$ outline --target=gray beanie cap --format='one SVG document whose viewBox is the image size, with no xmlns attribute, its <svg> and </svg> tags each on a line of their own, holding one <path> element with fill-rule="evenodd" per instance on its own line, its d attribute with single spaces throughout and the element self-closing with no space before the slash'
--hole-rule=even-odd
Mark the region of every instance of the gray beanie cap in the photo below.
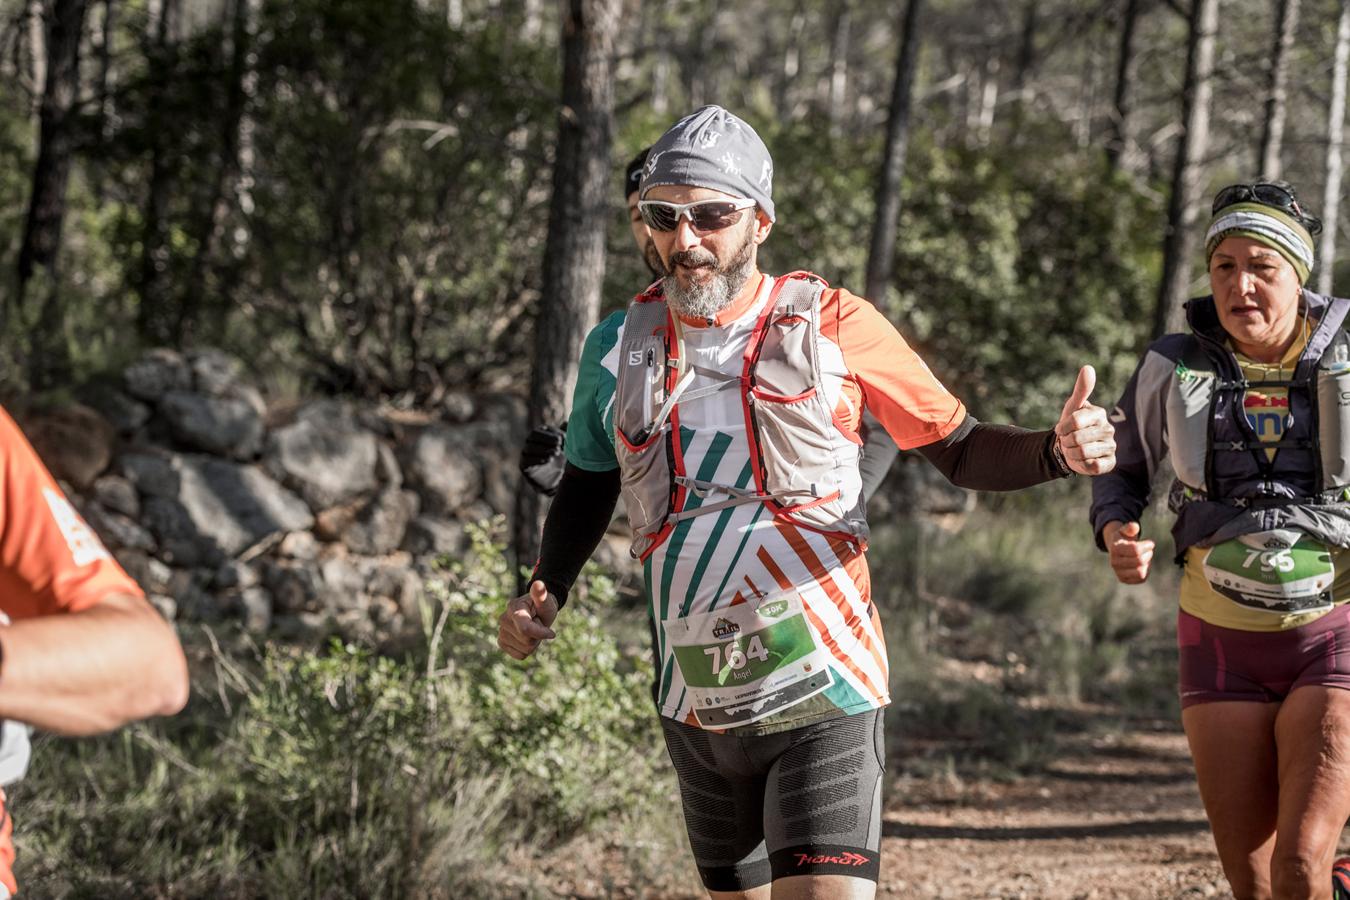
<svg viewBox="0 0 1350 900">
<path fill-rule="evenodd" d="M 773 162 L 766 147 L 752 127 L 720 106 L 708 105 L 675 123 L 651 148 L 642 175 L 640 197 L 644 198 L 651 187 L 662 185 L 676 185 L 708 188 L 732 195 L 753 199 L 771 222 L 775 220 L 772 192 Z"/>
</svg>

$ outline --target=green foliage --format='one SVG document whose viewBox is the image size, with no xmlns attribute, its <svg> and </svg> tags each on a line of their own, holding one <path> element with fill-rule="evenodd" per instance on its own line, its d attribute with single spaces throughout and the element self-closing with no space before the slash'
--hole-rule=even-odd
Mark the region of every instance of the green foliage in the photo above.
<svg viewBox="0 0 1350 900">
<path fill-rule="evenodd" d="M 936 145 L 928 131 L 917 131 L 911 140 L 904 183 L 892 294 L 874 299 L 953 390 L 982 418 L 1044 426 L 1056 417 L 1082 364 L 1095 364 L 1103 387 L 1097 402 L 1124 385 L 1149 326 L 1158 266 L 1160 208 L 1133 181 L 1109 170 L 1099 156 L 1078 153 L 1054 124 L 1030 122 L 1023 126 L 1034 135 L 1016 147 Z M 810 268 L 836 285 L 863 291 L 881 140 L 877 133 L 831 136 L 824 121 L 806 119 L 770 127 L 765 138 L 775 153 L 777 223 L 761 254 L 768 271 Z"/>
<path fill-rule="evenodd" d="M 1115 704 L 1136 714 L 1175 716 L 1175 651 L 1171 630 L 1178 576 L 1160 558 L 1147 586 L 1127 588 L 1118 583 L 1081 522 L 1082 492 L 1042 488 L 1039 502 L 1010 502 L 995 510 L 976 509 L 954 534 L 932 527 L 881 530 L 869 555 L 879 572 L 883 560 L 903 560 L 912 585 L 874 580 L 877 602 L 883 609 L 892 666 L 891 690 L 896 702 L 896 733 L 921 742 L 939 741 L 967 762 L 1021 771 L 1045 765 L 1063 736 L 1086 727 L 1083 706 Z"/>
<path fill-rule="evenodd" d="M 198 694 L 183 716 L 92 741 L 43 740 L 29 776 L 10 793 L 16 820 L 20 878 L 34 896 L 127 897 L 159 893 L 180 897 L 449 897 L 519 893 L 519 882 L 498 882 L 490 863 L 522 844 L 538 849 L 616 815 L 629 822 L 663 803 L 668 779 L 656 775 L 659 741 L 648 695 L 649 665 L 623 659 L 603 623 L 614 593 L 603 579 L 591 584 L 587 611 L 568 608 L 558 639 L 523 665 L 508 660 L 495 647 L 496 619 L 509 595 L 508 566 L 486 534 L 478 534 L 471 562 L 456 564 L 428 597 L 428 645 L 422 654 L 400 661 L 337 642 L 319 655 L 270 645 L 251 664 L 232 653 L 214 653 L 215 677 L 198 675 Z"/>
<path fill-rule="evenodd" d="M 1156 248 L 1158 213 L 1153 201 L 1095 157 L 1065 154 L 1050 161 L 1043 148 L 1056 145 L 1047 137 L 1014 150 L 939 148 L 920 141 L 911 151 L 896 268 L 900 299 L 898 315 L 960 396 L 982 417 L 1045 425 L 1055 420 L 1081 365 L 1094 364 L 1107 389 L 1123 387 L 1147 330 L 1159 256 Z"/>
</svg>

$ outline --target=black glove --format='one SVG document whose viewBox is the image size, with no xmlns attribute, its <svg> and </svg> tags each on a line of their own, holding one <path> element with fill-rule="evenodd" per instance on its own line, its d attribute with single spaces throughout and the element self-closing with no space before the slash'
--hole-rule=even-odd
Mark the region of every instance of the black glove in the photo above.
<svg viewBox="0 0 1350 900">
<path fill-rule="evenodd" d="M 551 497 L 556 491 L 564 470 L 565 458 L 563 450 L 565 439 L 565 424 L 562 429 L 544 425 L 535 427 L 526 437 L 521 453 L 519 467 L 525 479 L 534 489 Z"/>
</svg>

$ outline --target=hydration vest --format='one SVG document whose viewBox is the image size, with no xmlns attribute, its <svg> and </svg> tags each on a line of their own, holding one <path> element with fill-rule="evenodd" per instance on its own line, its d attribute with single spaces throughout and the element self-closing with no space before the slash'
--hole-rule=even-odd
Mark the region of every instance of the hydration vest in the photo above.
<svg viewBox="0 0 1350 900">
<path fill-rule="evenodd" d="M 669 310 L 657 285 L 635 298 L 625 313 L 613 410 L 622 494 L 635 537 L 630 551 L 635 558 L 647 559 L 680 521 L 746 503 L 765 503 L 776 516 L 799 526 L 841 538 L 862 551 L 869 537 L 862 497 L 844 497 L 844 474 L 852 470 L 855 482 L 862 444 L 839 430 L 823 390 L 818 348 L 820 333 L 820 300 L 827 283 L 809 272 L 796 272 L 777 278 L 747 344 L 739 377 L 690 365 L 680 357 L 679 325 Z M 750 452 L 753 488 L 697 480 L 686 473 L 680 444 L 679 405 L 728 389 L 739 391 Z M 694 374 L 703 375 L 704 385 L 690 389 Z M 688 508 L 691 493 L 706 502 Z"/>
<path fill-rule="evenodd" d="M 1169 495 L 1169 507 L 1179 516 L 1176 529 L 1178 557 L 1194 544 L 1211 545 L 1248 533 L 1279 527 L 1299 528 L 1333 546 L 1350 546 L 1350 379 L 1350 338 L 1345 323 L 1350 301 L 1324 298 L 1304 291 L 1305 310 L 1321 313 L 1305 348 L 1288 378 L 1248 382 L 1228 346 L 1211 297 L 1189 301 L 1186 310 L 1193 334 L 1176 361 L 1166 399 L 1167 450 L 1177 478 Z M 1288 396 L 1288 417 L 1280 441 L 1262 444 L 1244 412 L 1244 396 L 1249 388 L 1284 388 Z"/>
</svg>

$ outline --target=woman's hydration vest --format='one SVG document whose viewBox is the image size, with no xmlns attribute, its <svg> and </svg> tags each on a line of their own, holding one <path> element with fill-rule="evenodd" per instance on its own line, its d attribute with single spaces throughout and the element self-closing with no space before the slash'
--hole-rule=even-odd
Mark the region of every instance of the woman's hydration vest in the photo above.
<svg viewBox="0 0 1350 900">
<path fill-rule="evenodd" d="M 861 496 L 844 496 L 844 473 L 858 468 L 861 443 L 840 431 L 823 389 L 818 348 L 820 337 L 820 301 L 826 282 L 808 272 L 794 272 L 777 279 L 747 344 L 739 377 L 690 365 L 682 353 L 679 322 L 669 311 L 657 286 L 638 296 L 628 307 L 623 329 L 615 394 L 614 423 L 623 499 L 635 536 L 630 552 L 643 560 L 667 537 L 679 521 L 746 503 L 766 503 L 775 515 L 796 525 L 842 538 L 863 550 L 869 533 Z M 754 480 L 753 488 L 700 481 L 686 473 L 680 441 L 679 406 L 725 389 L 740 392 Z M 691 493 L 704 502 L 686 509 Z M 690 388 L 696 372 L 704 383 Z"/>
<path fill-rule="evenodd" d="M 1304 350 L 1288 378 L 1254 382 L 1246 380 L 1220 326 L 1211 297 L 1186 304 L 1193 337 L 1177 358 L 1166 399 L 1165 415 L 1170 459 L 1177 477 L 1168 502 L 1179 518 L 1175 530 L 1179 555 L 1192 545 L 1213 545 L 1243 534 L 1275 528 L 1298 528 L 1334 546 L 1350 546 L 1350 378 L 1350 342 L 1345 323 L 1350 301 L 1324 298 L 1304 292 L 1305 310 L 1320 309 L 1321 314 Z M 1244 400 L 1247 389 L 1286 389 L 1289 409 L 1280 441 L 1263 444 L 1245 415 Z"/>
</svg>

